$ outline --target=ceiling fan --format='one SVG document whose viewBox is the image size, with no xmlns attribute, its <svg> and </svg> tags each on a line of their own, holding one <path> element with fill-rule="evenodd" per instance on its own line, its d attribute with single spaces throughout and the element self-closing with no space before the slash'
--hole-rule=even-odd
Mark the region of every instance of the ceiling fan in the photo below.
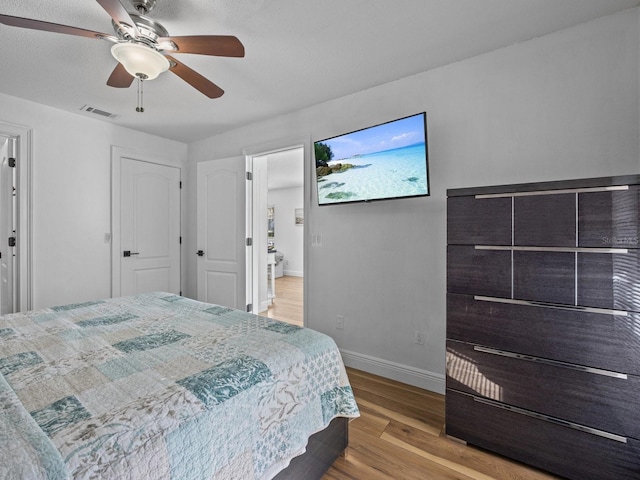
<svg viewBox="0 0 640 480">
<path fill-rule="evenodd" d="M 172 54 L 185 53 L 229 57 L 244 57 L 244 46 L 235 36 L 215 35 L 170 36 L 166 29 L 159 23 L 145 16 L 156 5 L 156 0 L 129 0 L 138 14 L 130 14 L 119 0 L 95 0 L 112 18 L 112 23 L 115 35 L 102 33 L 74 27 L 31 19 L 0 14 L 0 23 L 11 26 L 99 39 L 113 42 L 111 52 L 118 63 L 107 81 L 107 85 L 118 88 L 128 88 L 135 78 L 139 78 L 138 106 L 137 111 L 143 111 L 141 104 L 141 81 L 154 79 L 160 74 L 169 70 L 209 98 L 219 98 L 224 92 L 220 87 L 174 58 Z"/>
</svg>

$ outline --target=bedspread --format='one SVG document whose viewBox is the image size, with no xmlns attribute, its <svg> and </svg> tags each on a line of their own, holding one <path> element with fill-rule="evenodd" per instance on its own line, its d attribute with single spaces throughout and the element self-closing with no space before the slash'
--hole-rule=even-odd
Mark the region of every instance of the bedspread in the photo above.
<svg viewBox="0 0 640 480">
<path fill-rule="evenodd" d="M 0 317 L 0 478 L 7 479 L 108 479 L 270 479 L 287 466 L 291 458 L 303 452 L 309 436 L 325 427 L 336 416 L 355 417 L 359 414 L 338 349 L 331 338 L 317 332 L 259 316 L 166 293 L 154 293 L 50 308 Z"/>
</svg>

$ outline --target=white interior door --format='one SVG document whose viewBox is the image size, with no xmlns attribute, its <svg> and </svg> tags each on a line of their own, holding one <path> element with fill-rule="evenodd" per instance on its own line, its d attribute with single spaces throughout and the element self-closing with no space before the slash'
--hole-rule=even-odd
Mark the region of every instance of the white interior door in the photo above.
<svg viewBox="0 0 640 480">
<path fill-rule="evenodd" d="M 127 158 L 121 158 L 120 171 L 120 295 L 130 295 L 154 291 L 162 291 L 180 294 L 180 172 L 179 168 Z"/>
<path fill-rule="evenodd" d="M 12 155 L 12 149 L 13 139 L 5 137 L 0 137 L 0 314 L 6 314 L 15 312 L 15 246 L 9 246 L 9 237 L 15 237 L 14 210 L 15 205 L 13 188 L 14 184 L 14 169 L 9 166 L 9 159 Z"/>
<path fill-rule="evenodd" d="M 238 309 L 245 310 L 245 194 L 245 162 L 243 157 L 197 163 L 197 280 L 198 300 Z"/>
</svg>

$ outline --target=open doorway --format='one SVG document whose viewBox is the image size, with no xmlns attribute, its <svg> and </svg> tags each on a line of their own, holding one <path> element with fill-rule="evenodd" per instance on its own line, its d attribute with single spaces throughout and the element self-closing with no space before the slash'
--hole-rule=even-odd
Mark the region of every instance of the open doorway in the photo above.
<svg viewBox="0 0 640 480">
<path fill-rule="evenodd" d="M 0 310 L 2 314 L 28 310 L 32 307 L 31 292 L 31 191 L 32 135 L 30 129 L 22 126 L 0 122 Z"/>
<path fill-rule="evenodd" d="M 251 278 L 253 312 L 272 318 L 302 326 L 304 321 L 304 146 L 298 146 L 256 155 L 248 158 L 252 175 L 250 203 L 251 207 L 252 253 L 247 264 L 247 279 Z"/>
<path fill-rule="evenodd" d="M 17 275 L 16 226 L 15 222 L 16 212 L 16 180 L 15 141 L 14 137 L 0 136 L 0 314 L 14 313 L 17 309 L 16 295 L 17 291 Z"/>
</svg>

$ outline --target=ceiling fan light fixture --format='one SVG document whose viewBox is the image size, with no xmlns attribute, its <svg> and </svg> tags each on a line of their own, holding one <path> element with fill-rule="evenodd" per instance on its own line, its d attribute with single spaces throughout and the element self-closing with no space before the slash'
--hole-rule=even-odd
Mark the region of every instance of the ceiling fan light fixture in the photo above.
<svg viewBox="0 0 640 480">
<path fill-rule="evenodd" d="M 169 69 L 170 64 L 166 57 L 161 53 L 147 46 L 130 42 L 118 43 L 111 47 L 111 52 L 114 58 L 125 67 L 128 73 L 135 77 L 141 78 L 144 80 L 150 80 L 154 79 L 161 73 Z"/>
</svg>

